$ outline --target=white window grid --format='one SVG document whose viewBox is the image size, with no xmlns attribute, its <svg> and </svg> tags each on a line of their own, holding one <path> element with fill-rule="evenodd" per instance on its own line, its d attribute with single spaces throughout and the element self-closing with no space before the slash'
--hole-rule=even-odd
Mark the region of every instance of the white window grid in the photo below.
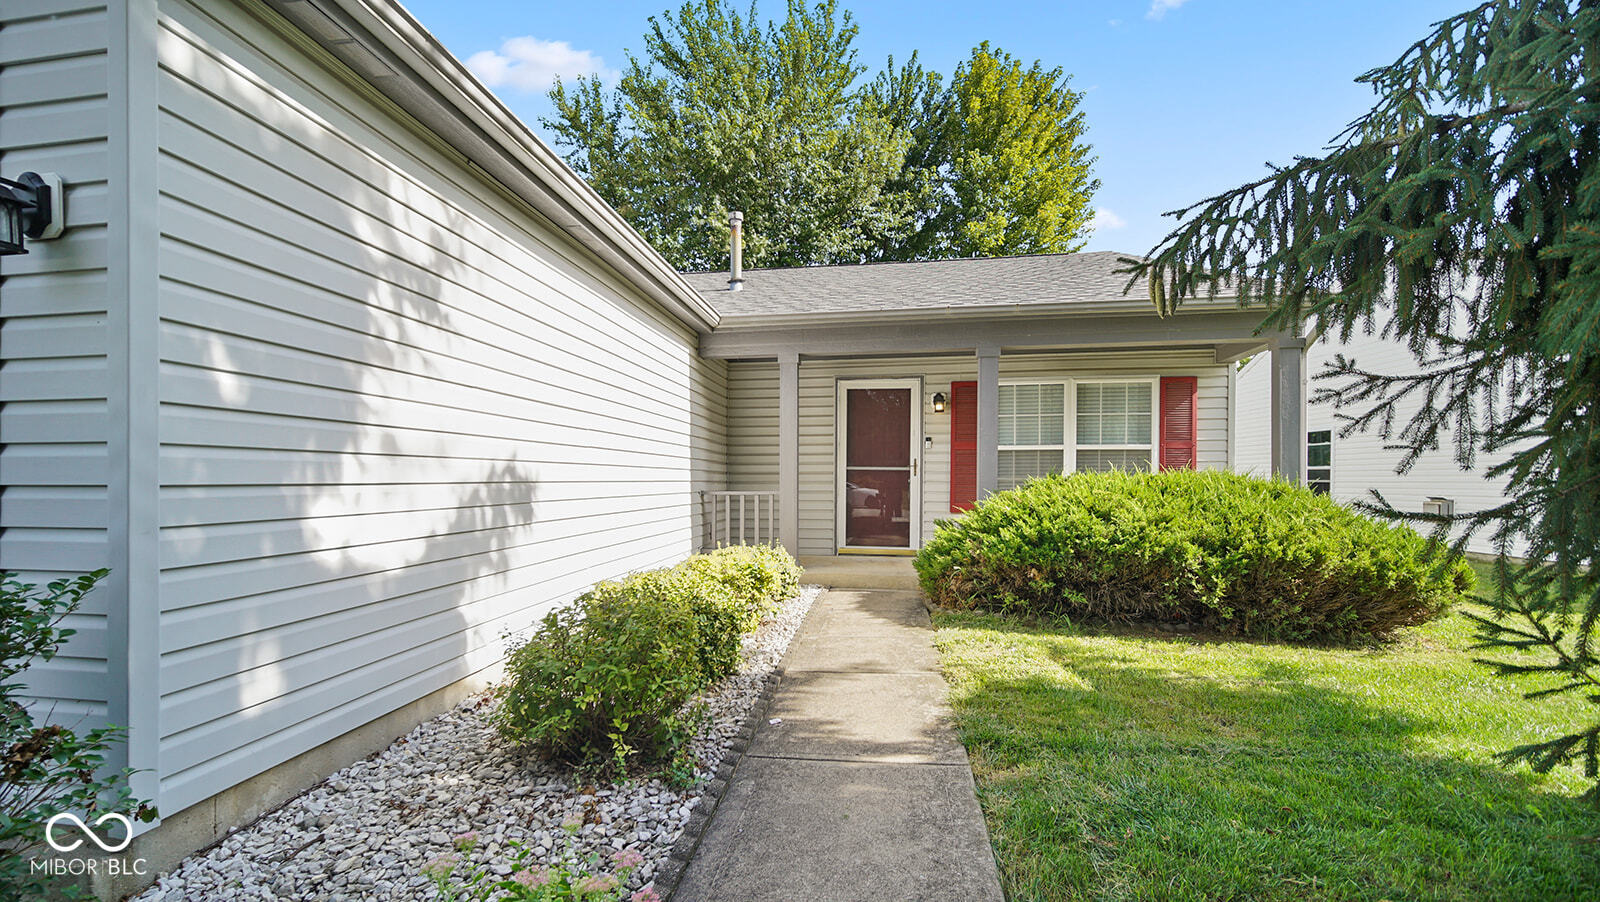
<svg viewBox="0 0 1600 902">
<path fill-rule="evenodd" d="M 1063 456 L 1063 472 L 1077 472 L 1077 451 L 1146 451 L 1153 469 L 1158 459 L 1160 434 L 1159 411 L 1160 376 L 1103 376 L 1047 380 L 1027 379 L 1001 380 L 1001 386 L 1062 386 L 1063 443 L 999 444 L 999 451 L 1060 451 Z M 1150 438 L 1147 443 L 1107 443 L 1079 444 L 1077 440 L 1077 396 L 1079 387 L 1085 385 L 1123 385 L 1146 384 L 1150 386 L 1151 409 Z"/>
</svg>

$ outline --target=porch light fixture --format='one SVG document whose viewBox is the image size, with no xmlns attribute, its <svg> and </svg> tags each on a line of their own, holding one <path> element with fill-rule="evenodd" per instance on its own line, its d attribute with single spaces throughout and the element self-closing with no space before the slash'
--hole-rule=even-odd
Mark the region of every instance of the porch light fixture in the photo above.
<svg viewBox="0 0 1600 902">
<path fill-rule="evenodd" d="M 63 195 L 61 178 L 53 173 L 40 174 L 31 171 L 22 173 L 16 181 L 0 178 L 0 255 L 24 254 L 28 252 L 24 246 L 25 240 L 41 240 L 57 237 L 62 233 Z"/>
<path fill-rule="evenodd" d="M 942 392 L 936 392 L 932 398 L 932 409 L 934 413 L 944 413 L 947 409 L 947 396 Z"/>
</svg>

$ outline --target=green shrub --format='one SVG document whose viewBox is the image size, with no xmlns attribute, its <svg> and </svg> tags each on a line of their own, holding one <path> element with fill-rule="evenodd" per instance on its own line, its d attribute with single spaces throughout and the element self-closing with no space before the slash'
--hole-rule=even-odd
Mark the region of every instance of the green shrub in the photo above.
<svg viewBox="0 0 1600 902">
<path fill-rule="evenodd" d="M 801 569 L 790 554 L 780 547 L 764 545 L 722 547 L 709 553 L 692 557 L 679 566 L 728 587 L 740 607 L 743 630 L 752 630 L 762 619 L 775 611 L 781 603 L 795 596 L 798 591 Z"/>
<path fill-rule="evenodd" d="M 796 590 L 799 570 L 785 552 L 766 550 L 725 549 L 710 555 L 696 556 L 675 567 L 638 574 L 619 581 L 600 583 L 569 607 L 548 614 L 528 641 L 510 651 L 496 722 L 503 736 L 561 760 L 617 774 L 669 762 L 689 730 L 684 708 L 695 694 L 738 669 L 742 633 L 756 627 L 762 614 Z"/>
<path fill-rule="evenodd" d="M 1350 640 L 1376 636 L 1435 617 L 1471 587 L 1471 570 L 1461 561 L 1443 571 L 1429 558 L 1426 541 L 1408 528 L 1375 522 L 1305 488 L 1225 473 L 1180 470 L 1155 473 L 1084 473 L 1033 480 L 1018 489 L 994 494 L 959 518 L 944 522 L 915 560 L 922 587 L 935 602 L 952 607 L 983 607 L 1011 613 L 1188 623 L 1229 634 L 1266 638 Z"/>
<path fill-rule="evenodd" d="M 60 724 L 37 725 L 25 703 L 26 673 L 32 664 L 54 658 L 74 631 L 59 625 L 108 572 L 102 569 L 76 578 L 58 580 L 43 588 L 17 581 L 12 573 L 0 573 L 0 899 L 21 898 L 42 899 L 71 894 L 80 889 L 33 871 L 29 862 L 48 853 L 44 841 L 46 823 L 62 812 L 83 812 L 92 819 L 107 811 L 145 822 L 155 820 L 156 809 L 133 797 L 128 782 L 132 770 L 111 771 L 106 767 L 114 747 L 126 738 L 121 727 L 99 727 L 80 734 Z"/>
</svg>

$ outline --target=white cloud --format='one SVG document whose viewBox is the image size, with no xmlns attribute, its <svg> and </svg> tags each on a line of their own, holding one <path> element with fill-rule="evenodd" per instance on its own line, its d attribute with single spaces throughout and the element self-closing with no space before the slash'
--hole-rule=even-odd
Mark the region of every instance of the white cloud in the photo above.
<svg viewBox="0 0 1600 902">
<path fill-rule="evenodd" d="M 489 87 L 507 86 L 523 91 L 541 93 L 549 89 L 557 77 L 568 80 L 580 75 L 597 75 L 604 80 L 614 80 L 617 76 L 616 71 L 606 67 L 602 58 L 587 50 L 576 50 L 567 41 L 548 41 L 529 36 L 507 39 L 498 50 L 484 50 L 473 54 L 466 61 L 467 67 Z"/>
<path fill-rule="evenodd" d="M 1189 0 L 1152 0 L 1150 8 L 1146 14 L 1147 19 L 1158 20 L 1163 19 L 1167 12 L 1177 9 L 1185 4 Z"/>
<path fill-rule="evenodd" d="M 1102 207 L 1096 209 L 1089 223 L 1089 227 L 1094 231 L 1119 229 L 1126 226 L 1128 222 L 1110 209 Z"/>
</svg>

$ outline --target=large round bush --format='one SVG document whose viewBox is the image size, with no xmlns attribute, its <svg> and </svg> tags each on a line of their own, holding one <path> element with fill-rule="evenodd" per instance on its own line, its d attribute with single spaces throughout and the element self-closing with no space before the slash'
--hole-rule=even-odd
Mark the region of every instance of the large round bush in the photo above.
<svg viewBox="0 0 1600 902">
<path fill-rule="evenodd" d="M 1435 617 L 1471 587 L 1471 570 L 1460 561 L 1440 573 L 1422 537 L 1406 527 L 1379 523 L 1299 486 L 1224 473 L 1180 470 L 1155 473 L 1084 473 L 1033 480 L 1018 489 L 994 494 L 961 517 L 944 522 L 915 560 L 923 589 L 937 604 L 1026 614 L 1187 623 L 1230 634 L 1265 638 L 1347 640 L 1376 636 Z"/>
</svg>

